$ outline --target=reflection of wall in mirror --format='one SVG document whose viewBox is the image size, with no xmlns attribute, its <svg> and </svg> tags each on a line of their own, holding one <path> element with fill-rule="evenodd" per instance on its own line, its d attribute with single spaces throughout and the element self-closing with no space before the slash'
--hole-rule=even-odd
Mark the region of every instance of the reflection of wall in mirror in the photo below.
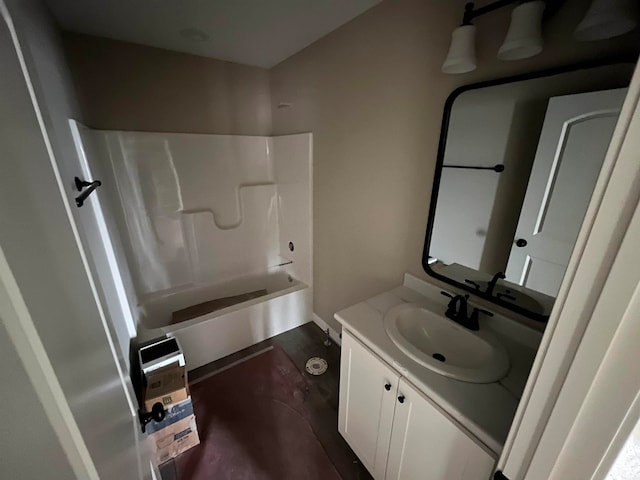
<svg viewBox="0 0 640 480">
<path fill-rule="evenodd" d="M 471 95 L 462 95 L 453 107 L 443 165 L 485 166 L 505 165 L 505 172 L 499 173 L 489 170 L 478 170 L 443 168 L 439 188 L 432 238 L 429 253 L 445 264 L 458 263 L 474 269 L 486 272 L 504 271 L 521 207 L 547 101 L 518 101 L 510 99 L 489 102 L 481 94 L 477 99 L 472 90 Z"/>
<path fill-rule="evenodd" d="M 506 137 L 506 143 L 504 159 L 505 170 L 501 173 L 496 193 L 479 270 L 483 272 L 494 273 L 500 271 L 504 272 L 507 265 L 512 244 L 525 195 L 541 129 L 544 119 L 547 103 L 546 99 L 516 101 L 509 130 L 505 133 Z"/>
<path fill-rule="evenodd" d="M 490 166 L 500 163 L 505 164 L 505 171 L 498 175 L 489 171 L 457 170 L 443 169 L 439 190 L 429 255 L 446 264 L 460 263 L 490 274 L 505 270 L 511 250 L 519 215 L 528 183 L 530 172 L 547 106 L 550 97 L 605 90 L 627 85 L 633 66 L 618 64 L 591 68 L 464 91 L 456 97 L 451 109 L 449 128 L 447 133 L 444 163 Z M 491 175 L 500 179 L 497 186 L 489 180 Z M 477 192 L 483 183 L 488 190 Z M 455 182 L 448 179 L 459 174 Z M 502 162 L 494 162 L 494 158 L 502 158 Z"/>
</svg>

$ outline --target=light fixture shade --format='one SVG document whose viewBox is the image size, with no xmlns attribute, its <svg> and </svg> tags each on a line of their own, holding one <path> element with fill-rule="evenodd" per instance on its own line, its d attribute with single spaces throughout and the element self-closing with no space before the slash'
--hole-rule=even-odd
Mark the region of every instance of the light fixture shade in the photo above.
<svg viewBox="0 0 640 480">
<path fill-rule="evenodd" d="M 450 48 L 447 56 L 442 66 L 442 72 L 448 74 L 460 74 L 469 72 L 476 69 L 475 43 L 475 37 L 476 27 L 473 25 L 464 25 L 455 29 L 452 34 L 452 38 Z"/>
<path fill-rule="evenodd" d="M 612 38 L 628 32 L 632 30 L 636 27 L 636 23 L 634 7 L 632 0 L 593 0 L 593 1 L 585 16 L 576 29 L 574 34 L 576 38 L 581 41 L 591 41 Z"/>
<path fill-rule="evenodd" d="M 498 52 L 498 58 L 502 60 L 516 60 L 528 58 L 538 54 L 543 50 L 542 33 L 542 20 L 545 4 L 542 0 L 536 0 L 521 4 L 514 8 L 512 13 L 510 26 L 504 41 Z"/>
</svg>

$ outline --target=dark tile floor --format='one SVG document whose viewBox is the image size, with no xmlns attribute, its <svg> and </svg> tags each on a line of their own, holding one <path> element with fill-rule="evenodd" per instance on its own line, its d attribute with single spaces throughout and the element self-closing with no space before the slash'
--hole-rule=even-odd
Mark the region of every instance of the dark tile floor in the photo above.
<svg viewBox="0 0 640 480">
<path fill-rule="evenodd" d="M 189 380 L 192 382 L 210 373 L 271 346 L 277 346 L 284 350 L 309 383 L 309 391 L 307 401 L 313 412 L 311 425 L 318 439 L 343 479 L 348 480 L 363 480 L 372 478 L 337 430 L 340 357 L 340 347 L 333 343 L 328 347 L 324 346 L 325 334 L 313 323 L 308 323 L 219 360 L 189 372 Z M 323 375 L 315 376 L 308 374 L 305 369 L 306 360 L 315 356 L 324 357 L 328 363 L 328 369 Z M 178 479 L 173 462 L 169 462 L 161 468 L 162 480 L 194 480 L 192 479 Z"/>
</svg>

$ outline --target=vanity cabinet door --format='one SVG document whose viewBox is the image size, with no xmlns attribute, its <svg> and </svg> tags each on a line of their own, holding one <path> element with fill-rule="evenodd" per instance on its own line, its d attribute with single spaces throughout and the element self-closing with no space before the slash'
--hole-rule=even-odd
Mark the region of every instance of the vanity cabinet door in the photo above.
<svg viewBox="0 0 640 480">
<path fill-rule="evenodd" d="M 342 337 L 339 413 L 339 431 L 365 466 L 376 480 L 384 480 L 399 378 L 398 374 L 365 347 L 348 332 L 344 329 Z"/>
<path fill-rule="evenodd" d="M 473 440 L 418 391 L 404 379 L 401 378 L 398 389 L 394 420 L 389 452 L 386 480 L 489 480 L 496 460 Z"/>
</svg>

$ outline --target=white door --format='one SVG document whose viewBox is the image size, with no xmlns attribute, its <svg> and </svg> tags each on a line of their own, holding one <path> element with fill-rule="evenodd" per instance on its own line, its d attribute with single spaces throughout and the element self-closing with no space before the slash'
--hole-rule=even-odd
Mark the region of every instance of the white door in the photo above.
<svg viewBox="0 0 640 480">
<path fill-rule="evenodd" d="M 388 461 L 386 480 L 489 480 L 493 471 L 495 460 L 484 447 L 474 441 L 417 390 L 404 379 L 401 379 L 398 389 Z"/>
<path fill-rule="evenodd" d="M 609 468 L 608 464 L 603 466 L 602 473 L 608 469 L 606 480 L 626 480 L 632 478 L 640 478 L 640 416 L 633 429 L 624 441 L 623 447 L 618 453 L 612 466 Z M 611 453 L 615 455 L 615 450 Z"/>
<path fill-rule="evenodd" d="M 72 440 L 79 450 L 87 454 L 83 459 L 87 474 L 80 478 L 142 478 L 151 474 L 148 463 L 142 460 L 135 409 L 127 388 L 126 373 L 119 367 L 117 351 L 90 267 L 73 215 L 73 180 L 60 171 L 59 159 L 70 152 L 62 149 L 58 129 L 68 128 L 62 103 L 61 55 L 56 49 L 55 32 L 39 2 L 10 2 L 8 11 L 0 0 L 0 63 L 2 67 L 0 78 L 0 178 L 0 246 L 6 258 L 8 277 L 15 283 L 10 300 L 13 305 L 24 305 L 19 318 L 33 327 L 33 337 L 45 349 L 38 360 L 53 369 L 36 388 L 57 387 L 71 416 L 57 419 L 56 425 L 65 424 L 69 431 L 78 433 Z M 31 421 L 28 412 L 23 412 L 24 427 L 28 429 Z M 49 478 L 58 478 L 60 472 L 52 470 Z M 60 437 L 64 445 L 70 439 Z M 32 458 L 37 462 L 47 459 Z"/>
<path fill-rule="evenodd" d="M 640 268 L 637 247 L 640 242 L 640 163 L 637 156 L 640 151 L 640 68 L 636 67 L 602 170 L 551 315 L 498 465 L 505 477 L 511 480 L 603 479 L 640 413 L 639 339 L 640 297 Z"/>
<path fill-rule="evenodd" d="M 368 350 L 347 331 L 343 329 L 341 359 L 339 417 L 338 429 L 365 466 L 376 480 L 384 479 L 399 377 L 389 366 Z"/>
<path fill-rule="evenodd" d="M 550 98 L 514 241 L 505 274 L 508 280 L 554 297 L 556 296 L 586 212 L 626 94 L 626 88 Z"/>
</svg>

